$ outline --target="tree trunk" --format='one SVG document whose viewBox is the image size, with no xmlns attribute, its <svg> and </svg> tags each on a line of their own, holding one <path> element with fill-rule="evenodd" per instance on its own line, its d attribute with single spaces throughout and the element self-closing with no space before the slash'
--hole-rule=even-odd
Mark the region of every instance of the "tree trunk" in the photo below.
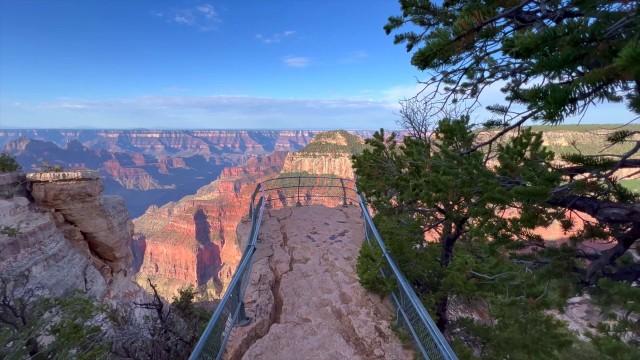
<svg viewBox="0 0 640 360">
<path fill-rule="evenodd" d="M 462 234 L 464 225 L 469 217 L 464 217 L 455 222 L 455 230 L 453 225 L 450 221 L 446 221 L 443 226 L 441 255 L 440 260 L 440 264 L 443 269 L 446 269 L 449 265 L 453 257 L 453 252 L 455 244 L 458 239 Z M 448 324 L 448 299 L 449 295 L 447 289 L 441 289 L 443 293 L 436 305 L 436 311 L 437 319 L 436 324 L 440 330 L 440 331 L 444 333 Z"/>
<path fill-rule="evenodd" d="M 594 284 L 604 273 L 606 266 L 613 265 L 618 258 L 625 254 L 628 249 L 640 238 L 640 224 L 634 223 L 631 229 L 627 231 L 627 232 L 616 237 L 617 242 L 615 246 L 607 250 L 603 251 L 599 257 L 591 262 L 587 268 L 585 278 L 585 282 L 589 284 Z"/>
</svg>

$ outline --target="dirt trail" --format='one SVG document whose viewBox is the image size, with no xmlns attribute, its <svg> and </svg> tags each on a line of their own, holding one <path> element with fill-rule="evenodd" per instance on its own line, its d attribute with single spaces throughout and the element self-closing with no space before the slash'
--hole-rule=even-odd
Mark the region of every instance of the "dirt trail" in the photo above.
<svg viewBox="0 0 640 360">
<path fill-rule="evenodd" d="M 393 320 L 393 312 L 389 304 L 360 287 L 355 270 L 356 261 L 363 236 L 363 224 L 358 207 L 328 208 L 321 205 L 265 211 L 251 277 L 245 298 L 247 315 L 253 319 L 249 326 L 234 329 L 227 347 L 225 359 L 413 359 L 413 352 L 401 344 L 390 327 Z"/>
</svg>

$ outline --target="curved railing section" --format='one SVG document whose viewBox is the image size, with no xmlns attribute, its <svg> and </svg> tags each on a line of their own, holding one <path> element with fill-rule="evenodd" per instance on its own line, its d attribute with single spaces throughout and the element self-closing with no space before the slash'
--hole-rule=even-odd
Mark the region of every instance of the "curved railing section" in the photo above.
<svg viewBox="0 0 640 360">
<path fill-rule="evenodd" d="M 245 316 L 243 298 L 251 271 L 253 255 L 255 251 L 264 209 L 314 205 L 335 206 L 360 206 L 364 221 L 366 242 L 371 246 L 376 246 L 384 260 L 380 273 L 394 285 L 390 296 L 397 313 L 397 321 L 411 336 L 417 351 L 425 359 L 456 360 L 456 356 L 393 259 L 386 249 L 384 242 L 377 230 L 369 213 L 364 197 L 358 193 L 354 180 L 327 176 L 284 176 L 264 181 L 258 185 L 251 199 L 250 208 L 251 228 L 249 240 L 237 269 L 227 289 L 194 349 L 189 359 L 219 359 L 223 356 L 226 343 L 233 327 L 237 325 L 241 326 L 251 321 Z"/>
<path fill-rule="evenodd" d="M 353 205 L 357 206 L 359 202 L 358 192 L 354 180 L 336 177 L 326 176 L 284 176 L 264 181 L 261 185 L 261 191 L 265 200 L 265 206 L 268 208 L 279 208 L 283 207 L 317 205 L 334 206 L 344 205 L 343 206 Z"/>
</svg>

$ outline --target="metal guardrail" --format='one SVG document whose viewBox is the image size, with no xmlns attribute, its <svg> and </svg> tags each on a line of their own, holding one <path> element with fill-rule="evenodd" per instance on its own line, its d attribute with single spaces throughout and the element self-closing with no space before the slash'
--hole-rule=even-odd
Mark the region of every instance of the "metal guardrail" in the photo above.
<svg viewBox="0 0 640 360">
<path fill-rule="evenodd" d="M 225 294 L 221 300 L 189 358 L 190 360 L 207 359 L 219 359 L 223 356 L 226 343 L 233 327 L 237 324 L 241 325 L 249 321 L 244 312 L 243 298 L 250 274 L 264 208 L 311 205 L 318 204 L 333 206 L 344 205 L 355 205 L 361 208 L 364 221 L 366 241 L 379 249 L 386 263 L 380 270 L 384 277 L 392 280 L 394 287 L 391 298 L 397 312 L 397 321 L 411 336 L 419 353 L 426 359 L 457 360 L 456 356 L 391 256 L 387 251 L 383 241 L 370 216 L 365 199 L 358 193 L 354 180 L 331 177 L 291 176 L 272 179 L 259 183 L 252 196 L 250 206 L 251 228 L 249 240 L 237 269 Z"/>
<path fill-rule="evenodd" d="M 410 334 L 418 352 L 426 359 L 456 360 L 457 357 L 444 337 L 430 316 L 419 298 L 387 250 L 383 240 L 376 228 L 370 215 L 364 197 L 359 195 L 361 208 L 364 220 L 365 232 L 365 238 L 368 244 L 377 247 L 386 262 L 380 270 L 382 276 L 393 281 L 393 289 L 390 296 L 397 313 L 397 322 Z"/>
<path fill-rule="evenodd" d="M 256 204 L 254 199 L 260 188 L 259 184 L 252 197 L 250 206 L 251 228 L 249 240 L 235 273 L 223 297 L 217 307 L 190 356 L 189 360 L 204 359 L 220 359 L 224 352 L 225 346 L 232 329 L 235 325 L 248 322 L 244 310 L 243 298 L 251 271 L 253 254 L 255 253 L 260 224 L 261 224 L 264 206 L 264 202 L 261 196 Z"/>
<path fill-rule="evenodd" d="M 262 193 L 265 199 L 267 208 L 275 208 L 293 206 L 305 206 L 317 204 L 333 206 L 342 205 L 357 205 L 359 201 L 355 180 L 336 177 L 326 176 L 285 176 L 264 181 L 262 184 Z"/>
</svg>

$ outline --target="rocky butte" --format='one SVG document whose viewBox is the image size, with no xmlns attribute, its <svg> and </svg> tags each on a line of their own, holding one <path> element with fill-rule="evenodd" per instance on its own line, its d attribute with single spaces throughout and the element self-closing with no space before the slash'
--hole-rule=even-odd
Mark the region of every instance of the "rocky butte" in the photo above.
<svg viewBox="0 0 640 360">
<path fill-rule="evenodd" d="M 300 151 L 288 154 L 282 172 L 284 174 L 302 174 L 331 175 L 343 178 L 354 179 L 354 174 L 351 161 L 352 155 L 361 151 L 364 147 L 364 142 L 362 138 L 343 130 L 330 131 L 317 134 L 311 142 Z"/>
</svg>

